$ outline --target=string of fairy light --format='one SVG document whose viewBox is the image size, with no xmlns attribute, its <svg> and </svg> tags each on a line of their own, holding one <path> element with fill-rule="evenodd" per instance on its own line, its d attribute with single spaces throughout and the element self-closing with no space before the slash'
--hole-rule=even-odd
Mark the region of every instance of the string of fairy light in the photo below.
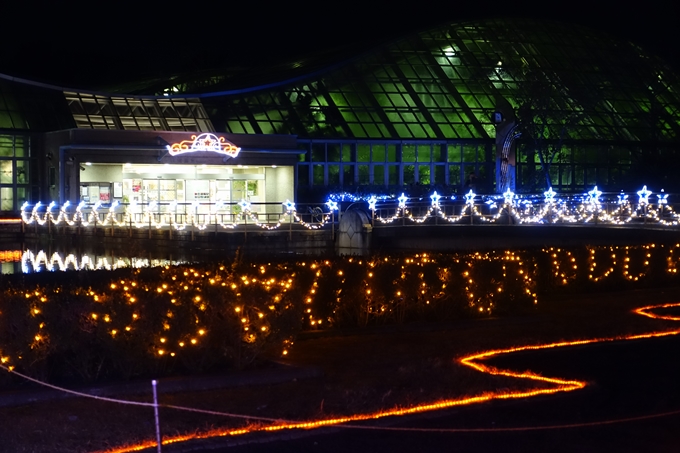
<svg viewBox="0 0 680 453">
<path fill-rule="evenodd" d="M 337 321 L 337 311 L 350 301 L 352 288 L 359 288 L 360 323 L 397 321 L 406 304 L 413 309 L 420 310 L 443 303 L 453 294 L 460 294 L 471 313 L 492 316 L 507 297 L 522 297 L 529 303 L 538 304 L 536 284 L 539 264 L 549 260 L 549 272 L 555 285 L 563 286 L 587 280 L 598 283 L 617 278 L 634 282 L 645 278 L 652 268 L 652 260 L 665 267 L 666 275 L 675 275 L 680 261 L 680 245 L 649 244 L 640 246 L 614 246 L 588 247 L 585 257 L 567 249 L 552 247 L 537 251 L 480 252 L 452 255 L 420 253 L 408 256 L 389 256 L 370 258 L 348 257 L 287 263 L 251 264 L 248 270 L 237 273 L 222 266 L 212 271 L 189 265 L 164 266 L 157 283 L 135 279 L 117 280 L 102 288 L 75 288 L 70 290 L 90 300 L 89 323 L 104 326 L 112 340 L 124 339 L 143 318 L 148 318 L 149 305 L 138 303 L 153 294 L 155 303 L 165 307 L 159 330 L 153 333 L 154 344 L 150 355 L 172 357 L 210 336 L 211 332 L 202 323 L 202 313 L 218 302 L 204 295 L 210 288 L 223 287 L 227 306 L 238 321 L 240 340 L 247 344 L 265 340 L 277 316 L 293 307 L 286 294 L 305 272 L 312 272 L 304 288 L 298 288 L 302 295 L 302 329 L 321 329 L 333 326 Z M 17 294 L 7 289 L 3 297 L 20 297 L 25 300 L 27 315 L 35 319 L 31 348 L 49 347 L 50 319 L 43 315 L 44 307 L 61 289 L 50 291 L 37 287 Z M 63 260 L 41 253 L 24 252 L 22 266 L 39 271 L 42 265 L 65 270 L 78 265 L 74 257 Z M 261 289 L 266 300 L 257 304 L 241 296 L 248 287 Z M 320 299 L 319 291 L 333 285 L 332 311 L 326 309 L 328 290 Z M 187 314 L 188 306 L 197 323 L 190 328 L 178 319 Z M 281 340 L 277 347 L 285 356 L 293 344 L 289 338 Z M 386 288 L 383 283 L 385 268 L 396 269 Z M 88 268 L 95 261 L 84 255 L 78 268 Z M 123 300 L 127 310 L 113 310 L 113 305 Z M 17 361 L 6 353 L 2 356 L 4 364 Z"/>
<path fill-rule="evenodd" d="M 325 204 L 327 213 L 321 209 L 307 221 L 299 214 L 294 202 L 287 200 L 282 203 L 285 212 L 272 221 L 269 213 L 263 222 L 249 201 L 242 200 L 237 204 L 240 213 L 224 215 L 224 209 L 230 207 L 222 201 L 205 204 L 194 201 L 186 212 L 178 212 L 178 202 L 171 202 L 163 213 L 160 205 L 153 200 L 145 206 L 134 202 L 124 206 L 115 201 L 106 209 L 99 201 L 91 205 L 81 201 L 73 211 L 68 201 L 58 208 L 55 201 L 46 206 L 39 202 L 31 208 L 27 202 L 21 207 L 21 219 L 26 224 L 48 224 L 86 227 L 155 228 L 170 228 L 180 231 L 192 227 L 202 231 L 210 227 L 231 230 L 246 222 L 265 230 L 275 230 L 289 224 L 296 224 L 308 229 L 319 229 L 336 221 L 335 212 L 339 210 L 338 200 L 366 203 L 375 223 L 390 224 L 397 222 L 423 223 L 432 218 L 450 223 L 469 223 L 475 219 L 482 223 L 505 223 L 509 217 L 518 224 L 599 224 L 620 225 L 640 223 L 671 227 L 680 225 L 680 217 L 668 203 L 668 194 L 663 191 L 655 194 L 645 185 L 637 194 L 637 203 L 630 202 L 629 194 L 619 193 L 615 202 L 602 200 L 603 192 L 596 187 L 582 195 L 559 198 L 552 188 L 544 192 L 542 198 L 532 195 L 522 197 L 508 189 L 500 196 L 477 195 L 472 189 L 465 195 L 462 208 L 454 196 L 444 197 L 435 191 L 429 196 L 430 204 L 422 215 L 416 215 L 410 205 L 421 208 L 422 197 L 408 197 L 403 193 L 395 200 L 389 197 L 355 197 L 348 194 L 332 194 Z M 199 209 L 207 209 L 208 213 L 199 213 Z"/>
<path fill-rule="evenodd" d="M 47 205 L 42 213 L 43 204 L 39 201 L 31 209 L 26 201 L 21 208 L 21 219 L 26 225 L 36 224 L 41 226 L 46 224 L 58 226 L 65 225 L 86 228 L 90 227 L 147 228 L 156 229 L 169 228 L 179 231 L 192 227 L 200 231 L 217 227 L 227 230 L 232 230 L 245 222 L 265 230 L 275 230 L 286 224 L 296 224 L 311 230 L 321 228 L 334 221 L 334 213 L 339 209 L 336 201 L 329 201 L 325 204 L 329 212 L 316 212 L 309 221 L 305 221 L 298 213 L 295 203 L 289 200 L 282 203 L 285 213 L 276 216 L 276 221 L 271 221 L 272 214 L 265 215 L 267 222 L 260 220 L 260 215 L 253 207 L 249 201 L 242 200 L 237 204 L 240 212 L 233 214 L 225 214 L 224 210 L 228 207 L 222 200 L 209 204 L 194 202 L 186 212 L 178 210 L 178 203 L 174 201 L 163 207 L 153 200 L 144 206 L 135 202 L 125 205 L 115 201 L 107 208 L 99 201 L 90 205 L 82 200 L 72 211 L 70 202 L 66 201 L 59 209 L 54 201 Z M 198 212 L 203 208 L 208 209 L 208 213 Z"/>
<path fill-rule="evenodd" d="M 300 421 L 283 420 L 265 417 L 256 417 L 216 411 L 208 411 L 195 408 L 170 405 L 159 405 L 172 409 L 253 420 L 258 421 L 237 429 L 227 428 L 170 437 L 163 440 L 163 444 L 168 445 L 203 438 L 235 436 L 257 432 L 272 432 L 296 429 L 313 429 L 336 425 L 351 429 L 384 429 L 379 427 L 350 424 L 359 421 L 374 420 L 386 417 L 402 416 L 455 407 L 481 403 L 499 399 L 520 399 L 582 389 L 589 384 L 585 381 L 544 376 L 528 371 L 519 372 L 509 369 L 501 369 L 484 363 L 489 358 L 521 352 L 553 349 L 609 342 L 638 340 L 671 336 L 680 334 L 680 329 L 652 331 L 648 333 L 520 346 L 479 352 L 459 358 L 457 362 L 482 373 L 530 381 L 536 387 L 526 390 L 500 390 L 488 391 L 482 394 L 442 400 L 406 407 L 398 407 L 371 413 L 351 414 L 335 418 Z M 668 313 L 668 311 L 680 307 L 680 302 L 640 307 L 634 310 L 634 313 L 654 319 L 680 321 L 680 317 Z M 153 441 L 145 441 L 138 444 L 104 450 L 106 453 L 127 453 L 154 446 Z M 517 427 L 508 429 L 515 431 L 564 428 L 590 425 L 588 424 L 568 424 L 570 425 Z M 677 411 L 627 419 L 591 423 L 591 425 L 607 424 L 677 414 Z M 79 395 L 124 404 L 141 405 L 152 405 L 135 401 L 117 400 L 79 393 Z M 484 431 L 473 428 L 453 429 L 438 428 L 442 432 L 469 432 Z M 0 367 L 11 372 L 13 367 L 6 366 L 4 358 Z M 18 373 L 21 376 L 37 383 L 41 382 Z M 412 430 L 407 428 L 388 428 L 392 430 Z M 53 385 L 44 384 L 51 388 L 60 389 Z M 62 388 L 65 392 L 76 393 Z"/>
</svg>

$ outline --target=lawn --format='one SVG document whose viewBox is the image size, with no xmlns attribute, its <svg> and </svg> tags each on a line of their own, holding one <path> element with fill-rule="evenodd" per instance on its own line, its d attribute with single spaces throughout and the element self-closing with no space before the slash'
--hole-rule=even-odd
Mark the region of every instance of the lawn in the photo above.
<svg viewBox="0 0 680 453">
<path fill-rule="evenodd" d="M 635 334 L 678 328 L 672 321 L 650 319 L 631 313 L 634 308 L 652 304 L 677 301 L 679 287 L 578 295 L 543 296 L 535 312 L 520 316 L 459 321 L 445 324 L 429 323 L 371 327 L 344 331 L 308 332 L 298 339 L 286 358 L 286 364 L 300 367 L 315 366 L 324 371 L 322 377 L 275 384 L 170 394 L 159 388 L 161 404 L 193 407 L 213 411 L 289 420 L 323 419 L 407 407 L 435 401 L 499 391 L 511 391 L 542 385 L 513 378 L 483 374 L 462 365 L 456 359 L 479 351 L 550 342 Z M 0 408 L 0 436 L 3 452 L 98 452 L 154 440 L 154 416 L 152 408 L 127 406 L 79 398 Z M 160 415 L 163 437 L 168 439 L 179 435 L 246 426 L 249 422 L 237 419 L 161 408 Z M 151 401 L 151 391 L 145 396 L 119 397 L 146 401 Z M 520 357 L 516 362 L 521 370 L 532 365 Z M 513 358 L 508 356 L 498 362 L 512 367 Z M 276 436 L 270 433 L 260 433 L 255 436 Z M 561 363 L 562 369 L 569 370 L 568 363 Z M 190 441 L 198 447 L 202 441 Z"/>
</svg>

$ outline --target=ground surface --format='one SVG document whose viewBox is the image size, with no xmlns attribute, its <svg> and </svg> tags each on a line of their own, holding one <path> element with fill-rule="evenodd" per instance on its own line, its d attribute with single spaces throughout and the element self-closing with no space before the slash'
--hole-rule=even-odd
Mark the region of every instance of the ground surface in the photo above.
<svg viewBox="0 0 680 453">
<path fill-rule="evenodd" d="M 363 413 L 488 392 L 526 388 L 534 385 L 512 378 L 485 375 L 460 365 L 455 359 L 477 351 L 564 340 L 583 339 L 680 328 L 680 323 L 648 319 L 631 313 L 634 307 L 680 300 L 680 288 L 575 296 L 543 297 L 536 313 L 520 317 L 463 321 L 446 325 L 435 324 L 375 327 L 360 331 L 303 335 L 286 360 L 298 366 L 318 365 L 324 372 L 323 377 L 280 384 L 236 388 L 214 391 L 161 395 L 161 403 L 266 417 L 304 420 Z M 395 417 L 359 424 L 384 428 L 491 429 L 591 423 L 680 411 L 680 365 L 676 359 L 680 338 L 670 337 L 522 353 L 489 360 L 490 365 L 588 381 L 585 390 L 521 400 L 491 402 L 403 417 Z M 251 434 L 215 440 L 188 441 L 164 447 L 164 452 L 195 451 L 311 451 L 419 451 L 425 448 L 450 451 L 676 451 L 680 438 L 680 415 L 676 415 L 604 425 L 536 431 L 486 432 L 437 432 L 366 430 L 343 428 Z M 78 399 L 0 409 L 0 452 L 94 452 L 154 439 L 153 410 Z M 213 416 L 163 409 L 160 414 L 164 438 L 230 426 L 242 426 L 244 422 L 220 416 Z"/>
</svg>

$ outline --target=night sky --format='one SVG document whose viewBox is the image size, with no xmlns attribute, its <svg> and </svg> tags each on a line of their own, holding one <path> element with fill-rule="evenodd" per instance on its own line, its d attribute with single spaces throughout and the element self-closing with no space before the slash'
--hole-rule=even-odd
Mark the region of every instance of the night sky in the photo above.
<svg viewBox="0 0 680 453">
<path fill-rule="evenodd" d="M 154 4 L 140 1 L 136 3 L 94 2 L 88 9 L 63 7 L 61 2 L 52 2 L 53 6 L 8 12 L 3 6 L 0 48 L 0 73 L 75 88 L 90 89 L 150 77 L 166 76 L 174 72 L 218 67 L 264 65 L 270 62 L 292 59 L 319 50 L 348 44 L 366 48 L 380 40 L 391 39 L 450 22 L 502 17 L 527 17 L 578 24 L 600 29 L 616 37 L 636 42 L 680 72 L 680 47 L 677 42 L 677 14 L 656 0 L 639 2 L 637 9 L 626 8 L 623 2 L 604 1 L 548 2 L 542 7 L 515 2 L 474 1 L 467 5 L 457 1 L 416 0 L 409 3 L 380 2 L 382 9 L 372 6 L 375 2 L 280 2 L 273 6 L 257 1 L 186 2 L 183 6 L 171 6 L 170 2 Z"/>
</svg>

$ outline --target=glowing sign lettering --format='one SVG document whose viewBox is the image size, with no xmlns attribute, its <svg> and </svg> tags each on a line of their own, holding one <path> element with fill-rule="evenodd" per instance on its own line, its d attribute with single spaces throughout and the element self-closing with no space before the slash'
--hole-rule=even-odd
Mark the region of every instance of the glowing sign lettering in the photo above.
<svg viewBox="0 0 680 453">
<path fill-rule="evenodd" d="M 169 152 L 173 156 L 186 153 L 197 152 L 213 152 L 231 157 L 236 157 L 241 149 L 233 144 L 225 140 L 224 137 L 218 137 L 211 133 L 204 133 L 197 136 L 192 134 L 192 140 L 184 140 L 178 143 L 175 143 L 166 147 Z"/>
</svg>

